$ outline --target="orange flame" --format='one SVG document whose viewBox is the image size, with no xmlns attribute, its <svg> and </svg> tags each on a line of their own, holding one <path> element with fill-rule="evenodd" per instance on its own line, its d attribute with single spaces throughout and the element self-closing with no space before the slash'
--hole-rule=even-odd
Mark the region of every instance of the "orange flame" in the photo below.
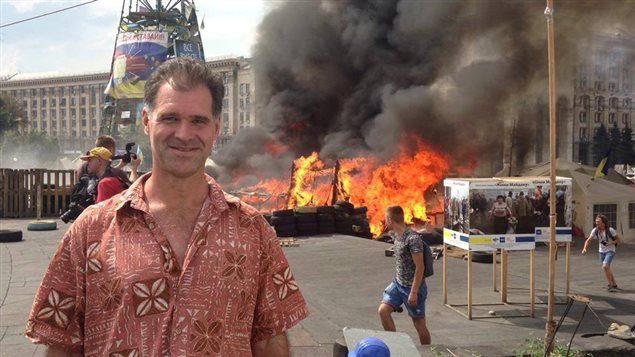
<svg viewBox="0 0 635 357">
<path fill-rule="evenodd" d="M 405 146 L 401 147 L 395 158 L 382 164 L 375 157 L 359 157 L 339 160 L 339 165 L 328 166 L 321 160 L 316 152 L 307 157 L 301 157 L 295 160 L 290 187 L 285 179 L 275 179 L 267 180 L 243 190 L 249 192 L 265 192 L 254 195 L 252 203 L 266 197 L 267 204 L 256 205 L 257 208 L 280 208 L 281 197 L 287 197 L 286 208 L 309 205 L 329 205 L 334 201 L 333 194 L 336 199 L 344 199 L 358 206 L 368 206 L 367 216 L 374 237 L 381 234 L 384 228 L 384 209 L 390 205 L 397 204 L 404 208 L 406 222 L 410 224 L 415 220 L 426 220 L 426 200 L 424 196 L 426 190 L 434 188 L 445 176 L 449 169 L 448 157 L 435 150 L 417 138 L 407 138 L 416 142 L 415 151 L 409 151 Z M 432 203 L 432 209 L 441 209 L 439 199 Z"/>
</svg>

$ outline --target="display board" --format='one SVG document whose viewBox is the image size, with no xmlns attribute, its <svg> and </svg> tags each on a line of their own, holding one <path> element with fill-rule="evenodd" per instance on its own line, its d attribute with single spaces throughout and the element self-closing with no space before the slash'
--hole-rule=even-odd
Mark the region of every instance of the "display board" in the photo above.
<svg viewBox="0 0 635 357">
<path fill-rule="evenodd" d="M 476 251 L 490 251 L 495 249 L 516 250 L 535 249 L 535 242 L 549 241 L 549 215 L 550 179 L 546 177 L 511 177 L 509 178 L 474 179 L 447 179 L 443 182 L 445 187 L 444 210 L 444 242 L 461 248 Z M 572 190 L 570 178 L 556 177 L 556 184 L 556 241 L 561 242 L 571 241 L 571 225 L 572 221 L 571 210 Z"/>
</svg>

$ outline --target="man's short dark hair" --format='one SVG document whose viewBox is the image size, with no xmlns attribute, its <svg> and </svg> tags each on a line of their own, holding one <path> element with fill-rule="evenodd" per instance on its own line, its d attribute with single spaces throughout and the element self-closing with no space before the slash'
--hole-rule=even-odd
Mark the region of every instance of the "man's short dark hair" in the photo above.
<svg viewBox="0 0 635 357">
<path fill-rule="evenodd" d="M 113 137 L 109 135 L 100 135 L 96 140 L 95 146 L 98 147 L 110 147 L 115 148 L 116 146 L 115 141 Z"/>
<path fill-rule="evenodd" d="M 144 105 L 150 112 L 154 109 L 157 94 L 160 87 L 165 83 L 169 83 L 172 87 L 178 91 L 188 91 L 200 85 L 202 85 L 208 88 L 212 97 L 212 113 L 214 118 L 218 118 L 222 111 L 222 105 L 224 94 L 224 86 L 221 78 L 203 63 L 186 57 L 181 57 L 169 60 L 160 65 L 156 69 L 150 76 L 145 85 Z"/>
<path fill-rule="evenodd" d="M 402 207 L 398 205 L 392 205 L 388 207 L 387 206 L 386 211 L 387 215 L 395 222 L 393 223 L 402 224 L 405 222 L 404 217 L 404 211 Z"/>
</svg>

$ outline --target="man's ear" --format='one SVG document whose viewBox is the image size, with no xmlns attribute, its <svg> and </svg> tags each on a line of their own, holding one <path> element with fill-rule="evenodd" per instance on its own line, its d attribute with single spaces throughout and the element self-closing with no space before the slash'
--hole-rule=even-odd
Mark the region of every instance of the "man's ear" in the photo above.
<svg viewBox="0 0 635 357">
<path fill-rule="evenodd" d="M 141 113 L 142 117 L 142 121 L 144 129 L 144 133 L 147 135 L 149 135 L 149 121 L 150 121 L 149 117 L 150 113 L 147 107 L 145 106 L 144 106 Z"/>
</svg>

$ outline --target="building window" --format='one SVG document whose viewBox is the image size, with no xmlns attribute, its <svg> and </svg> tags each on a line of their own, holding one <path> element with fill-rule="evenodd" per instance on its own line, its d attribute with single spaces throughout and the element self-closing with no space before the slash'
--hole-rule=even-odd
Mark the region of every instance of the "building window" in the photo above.
<svg viewBox="0 0 635 357">
<path fill-rule="evenodd" d="M 80 108 L 80 116 L 81 118 L 85 118 L 86 116 L 86 109 L 84 108 Z"/>
<path fill-rule="evenodd" d="M 81 97 L 80 100 L 80 105 L 86 105 L 86 97 Z"/>
<path fill-rule="evenodd" d="M 70 89 L 71 94 L 77 94 L 77 87 L 75 86 L 71 86 Z"/>
<path fill-rule="evenodd" d="M 596 112 L 594 116 L 594 121 L 595 123 L 599 123 L 601 120 L 601 113 L 597 112 Z"/>
<path fill-rule="evenodd" d="M 61 98 L 60 101 L 60 106 L 66 106 L 66 98 Z"/>
<path fill-rule="evenodd" d="M 42 110 L 41 113 L 41 117 L 42 119 L 46 119 L 47 115 L 47 111 L 46 110 Z"/>
<path fill-rule="evenodd" d="M 91 108 L 90 111 L 91 118 L 96 118 L 97 115 L 96 108 Z"/>
<path fill-rule="evenodd" d="M 65 129 L 67 125 L 65 124 L 67 124 L 65 120 L 62 120 L 61 122 L 61 126 L 64 130 Z M 62 119 L 64 119 L 63 117 Z"/>
<path fill-rule="evenodd" d="M 600 81 L 595 81 L 594 88 L 596 90 L 602 90 L 602 82 Z"/>
<path fill-rule="evenodd" d="M 631 105 L 631 99 L 629 98 L 625 98 L 623 102 L 623 108 L 626 109 L 630 109 Z"/>
<path fill-rule="evenodd" d="M 37 90 L 35 89 L 31 89 L 30 94 L 32 96 L 36 96 L 37 94 Z"/>
<path fill-rule="evenodd" d="M 608 90 L 612 92 L 614 92 L 616 89 L 616 83 L 614 82 L 609 82 L 608 86 Z"/>
<path fill-rule="evenodd" d="M 604 104 L 604 97 L 600 96 L 599 96 L 595 98 L 596 106 L 596 107 L 599 111 L 603 110 Z"/>
<path fill-rule="evenodd" d="M 240 85 L 240 95 L 243 96 L 245 95 L 245 85 L 246 84 L 242 83 Z"/>
<path fill-rule="evenodd" d="M 599 214 L 604 214 L 607 218 L 609 227 L 616 228 L 617 206 L 617 204 L 600 204 L 598 205 L 593 205 L 593 216 L 594 218 Z"/>
<path fill-rule="evenodd" d="M 93 128 L 97 126 L 97 121 L 96 119 L 92 119 L 91 121 L 91 125 Z"/>
<path fill-rule="evenodd" d="M 56 119 L 56 110 L 52 109 L 50 111 L 50 115 L 51 119 Z"/>
<path fill-rule="evenodd" d="M 48 89 L 49 95 L 55 95 L 55 89 L 54 87 L 51 87 Z"/>
<path fill-rule="evenodd" d="M 96 104 L 97 102 L 97 97 L 96 88 L 91 86 L 91 104 Z"/>
<path fill-rule="evenodd" d="M 224 94 L 225 96 L 229 95 L 229 90 L 228 86 L 224 86 Z"/>
<path fill-rule="evenodd" d="M 609 123 L 611 124 L 615 122 L 616 114 L 617 113 L 609 113 L 608 117 L 609 119 Z"/>
<path fill-rule="evenodd" d="M 38 104 L 36 99 L 33 99 L 31 103 L 31 105 L 33 108 L 37 108 Z"/>
<path fill-rule="evenodd" d="M 37 118 L 37 115 L 38 111 L 36 110 L 32 110 L 31 113 L 31 117 L 33 118 Z"/>
<path fill-rule="evenodd" d="M 71 100 L 70 104 L 73 106 L 75 106 L 77 102 L 75 97 L 72 97 L 70 98 Z"/>
<path fill-rule="evenodd" d="M 229 125 L 229 114 L 227 113 L 223 113 L 223 123 L 227 125 Z"/>
<path fill-rule="evenodd" d="M 83 128 L 87 126 L 87 120 L 83 119 L 81 121 L 81 127 Z"/>
<path fill-rule="evenodd" d="M 587 137 L 587 128 L 585 127 L 580 127 L 579 130 L 579 137 L 582 139 Z"/>
<path fill-rule="evenodd" d="M 244 100 L 241 98 L 239 101 L 239 106 L 240 110 L 244 110 Z"/>
<path fill-rule="evenodd" d="M 248 111 L 250 110 L 250 99 L 251 98 L 247 97 L 245 99 L 245 110 Z"/>
<path fill-rule="evenodd" d="M 59 94 L 62 96 L 66 95 L 65 94 L 65 87 L 60 87 L 59 90 Z"/>
<path fill-rule="evenodd" d="M 47 100 L 45 99 L 41 99 L 41 103 L 42 107 L 46 107 L 47 105 Z"/>
<path fill-rule="evenodd" d="M 72 108 L 70 112 L 71 117 L 72 119 L 76 119 L 76 109 L 74 108 Z"/>
<path fill-rule="evenodd" d="M 245 95 L 248 96 L 250 95 L 250 85 L 251 84 L 247 83 L 245 85 Z"/>
<path fill-rule="evenodd" d="M 224 111 L 228 111 L 228 99 L 223 99 L 223 104 L 222 102 L 223 108 Z"/>
<path fill-rule="evenodd" d="M 56 98 L 52 98 L 50 103 L 52 107 L 55 107 L 57 104 Z"/>
<path fill-rule="evenodd" d="M 51 126 L 52 128 L 56 128 L 57 126 L 57 122 L 56 120 L 52 120 L 51 122 Z"/>
<path fill-rule="evenodd" d="M 44 88 L 40 88 L 40 94 L 41 96 L 45 96 L 46 94 L 46 89 Z"/>
<path fill-rule="evenodd" d="M 240 117 L 240 123 L 243 124 L 244 122 L 244 112 L 240 112 L 239 119 Z"/>
<path fill-rule="evenodd" d="M 623 113 L 622 116 L 622 123 L 624 124 L 628 124 L 629 116 L 629 114 L 627 113 Z"/>
<path fill-rule="evenodd" d="M 629 229 L 635 229 L 635 203 L 629 203 L 628 207 L 629 221 Z"/>
<path fill-rule="evenodd" d="M 60 117 L 63 119 L 67 118 L 66 117 L 66 109 L 60 109 Z"/>
<path fill-rule="evenodd" d="M 616 109 L 618 106 L 618 98 L 614 97 L 611 97 L 609 100 L 609 107 L 612 109 Z"/>
</svg>

